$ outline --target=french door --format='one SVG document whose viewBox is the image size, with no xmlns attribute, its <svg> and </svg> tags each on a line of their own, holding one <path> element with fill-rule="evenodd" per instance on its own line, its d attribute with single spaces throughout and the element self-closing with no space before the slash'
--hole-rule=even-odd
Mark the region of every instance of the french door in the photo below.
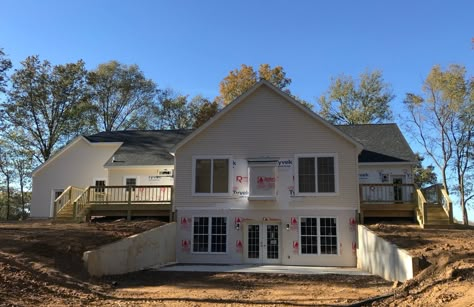
<svg viewBox="0 0 474 307">
<path fill-rule="evenodd" d="M 280 240 L 280 224 L 275 222 L 255 223 L 249 222 L 245 227 L 245 238 L 244 253 L 246 262 L 251 263 L 276 264 L 281 262 Z"/>
</svg>

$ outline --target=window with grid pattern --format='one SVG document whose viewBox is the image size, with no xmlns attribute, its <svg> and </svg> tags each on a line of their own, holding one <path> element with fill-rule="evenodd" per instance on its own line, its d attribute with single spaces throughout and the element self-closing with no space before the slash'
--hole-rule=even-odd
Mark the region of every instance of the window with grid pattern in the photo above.
<svg viewBox="0 0 474 307">
<path fill-rule="evenodd" d="M 209 217 L 195 217 L 193 223 L 193 252 L 208 252 L 209 246 Z"/>
<path fill-rule="evenodd" d="M 318 254 L 318 223 L 317 218 L 313 217 L 306 217 L 301 219 L 300 225 L 301 251 L 302 254 Z"/>
<path fill-rule="evenodd" d="M 321 250 L 321 254 L 337 254 L 337 235 L 336 218 L 320 218 L 320 230 Z"/>
<path fill-rule="evenodd" d="M 227 217 L 194 217 L 193 222 L 193 252 L 202 253 L 225 253 L 227 244 Z"/>
<path fill-rule="evenodd" d="M 337 255 L 338 251 L 337 224 L 335 217 L 300 217 L 300 238 L 301 254 L 314 254 L 329 255 L 327 254 Z"/>
</svg>

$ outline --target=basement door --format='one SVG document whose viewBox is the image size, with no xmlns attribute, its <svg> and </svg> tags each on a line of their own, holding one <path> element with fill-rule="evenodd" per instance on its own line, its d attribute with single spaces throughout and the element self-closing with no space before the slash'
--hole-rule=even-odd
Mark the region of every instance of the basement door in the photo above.
<svg viewBox="0 0 474 307">
<path fill-rule="evenodd" d="M 251 222 L 245 225 L 245 241 L 244 250 L 245 262 L 249 263 L 272 264 L 277 264 L 281 262 L 280 241 L 280 224 L 276 222 L 269 222 L 259 223 L 257 222 L 253 223 Z"/>
</svg>

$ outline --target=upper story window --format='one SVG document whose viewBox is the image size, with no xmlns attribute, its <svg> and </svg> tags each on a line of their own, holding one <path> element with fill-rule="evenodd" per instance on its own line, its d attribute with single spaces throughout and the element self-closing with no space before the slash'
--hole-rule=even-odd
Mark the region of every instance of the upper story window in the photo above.
<svg viewBox="0 0 474 307">
<path fill-rule="evenodd" d="M 323 155 L 301 155 L 297 156 L 297 177 L 296 175 L 297 184 L 296 184 L 298 193 L 301 194 L 333 194 L 337 193 L 338 188 L 337 185 L 338 180 L 337 167 L 337 156 L 333 154 L 325 154 Z"/>
<path fill-rule="evenodd" d="M 277 160 L 266 159 L 257 159 L 253 160 L 248 160 L 249 172 L 249 200 L 271 200 L 275 199 L 276 195 L 276 166 Z"/>
<path fill-rule="evenodd" d="M 194 188 L 193 190 L 194 194 L 228 194 L 230 189 L 229 190 L 230 175 L 229 158 L 212 157 L 210 158 L 194 158 Z"/>
</svg>

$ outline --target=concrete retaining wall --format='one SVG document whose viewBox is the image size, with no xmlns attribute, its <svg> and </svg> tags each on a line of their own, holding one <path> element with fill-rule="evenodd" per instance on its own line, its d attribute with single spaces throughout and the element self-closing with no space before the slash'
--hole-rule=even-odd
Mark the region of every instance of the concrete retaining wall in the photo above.
<svg viewBox="0 0 474 307">
<path fill-rule="evenodd" d="M 96 276 L 122 274 L 140 270 L 152 266 L 175 262 L 176 260 L 175 246 L 176 238 L 176 223 L 171 223 L 142 233 L 134 235 L 116 242 L 103 246 L 96 250 L 88 251 L 83 254 L 83 260 L 90 275 Z"/>
<path fill-rule="evenodd" d="M 373 232 L 363 225 L 358 225 L 358 232 L 357 267 L 380 276 L 387 280 L 394 281 L 405 281 L 414 277 L 418 271 L 418 258 L 410 256 L 407 251 L 399 248 L 395 245 L 379 237 Z"/>
</svg>

